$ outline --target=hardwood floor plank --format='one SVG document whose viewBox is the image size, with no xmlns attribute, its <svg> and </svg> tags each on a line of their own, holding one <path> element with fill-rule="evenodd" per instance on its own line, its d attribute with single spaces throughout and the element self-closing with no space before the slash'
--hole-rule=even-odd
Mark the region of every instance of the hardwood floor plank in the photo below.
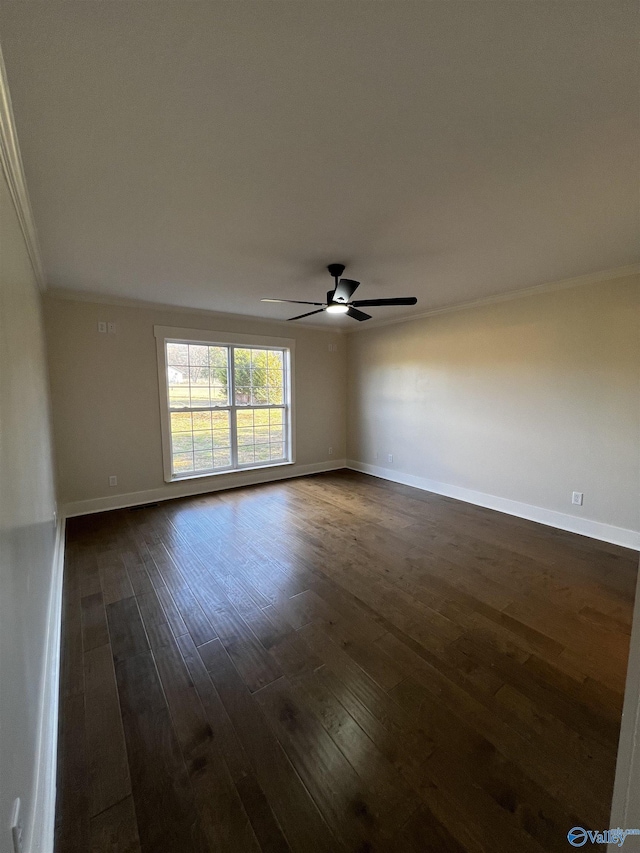
<svg viewBox="0 0 640 853">
<path fill-rule="evenodd" d="M 197 650 L 190 635 L 182 635 L 177 642 L 210 726 L 213 737 L 216 741 L 231 776 L 236 786 L 245 777 L 253 773 L 252 766 L 234 728 L 225 708 Z"/>
<path fill-rule="evenodd" d="M 175 637 L 178 637 L 189 632 L 187 625 L 182 617 L 174 599 L 165 584 L 163 584 L 155 589 L 156 593 L 164 611 L 167 620 Z"/>
<path fill-rule="evenodd" d="M 338 850 L 452 853 L 560 853 L 573 824 L 596 829 L 607 826 L 618 741 L 638 562 L 634 552 L 352 471 L 335 472 L 69 519 L 64 580 L 56 853 L 204 853 L 212 850 L 333 853 Z"/>
<path fill-rule="evenodd" d="M 292 850 L 306 853 L 310 849 L 324 853 L 329 853 L 342 849 L 342 844 L 331 832 L 321 816 L 316 806 L 268 725 L 258 705 L 241 680 L 223 646 L 219 640 L 209 644 L 208 668 L 217 690 L 242 744 L 250 759 L 257 778 L 264 792 Z"/>
<path fill-rule="evenodd" d="M 450 834 L 434 816 L 426 806 L 422 806 L 408 820 L 399 835 L 399 842 L 402 850 L 412 853 L 465 853 L 466 848 Z"/>
<path fill-rule="evenodd" d="M 311 589 L 288 599 L 278 601 L 274 606 L 275 611 L 286 619 L 291 626 L 297 629 L 312 622 L 321 626 L 323 630 L 379 684 L 385 689 L 389 689 L 401 681 L 404 675 L 391 658 L 380 648 L 372 644 L 370 638 L 369 623 L 363 623 L 363 618 L 355 619 L 342 615 L 339 611 L 335 610 Z M 379 636 L 379 624 L 375 630 L 375 635 Z"/>
<path fill-rule="evenodd" d="M 288 756 L 336 837 L 344 838 L 351 849 L 359 847 L 374 850 L 388 848 L 390 841 L 387 831 L 392 832 L 394 828 L 389 812 L 381 812 L 379 799 L 372 796 L 365 788 L 352 767 L 316 717 L 303 706 L 285 677 L 267 686 L 254 695 Z"/>
<path fill-rule="evenodd" d="M 98 552 L 97 559 L 104 601 L 107 605 L 135 595 L 121 555 L 117 549 Z"/>
<path fill-rule="evenodd" d="M 221 641 L 237 668 L 245 683 L 252 692 L 256 691 L 280 677 L 283 673 L 277 663 L 266 651 L 244 621 L 232 608 L 218 609 L 211 617 Z M 200 652 L 206 666 L 208 660 L 209 650 L 215 646 L 215 640 L 200 647 Z"/>
<path fill-rule="evenodd" d="M 580 688 L 580 683 L 567 676 L 560 670 L 530 656 L 521 664 L 515 662 L 507 656 L 497 656 L 479 642 L 472 642 L 466 639 L 455 644 L 456 648 L 484 661 L 499 677 L 502 682 L 514 685 L 517 689 L 540 707 L 548 710 L 579 734 L 602 743 L 611 744 L 616 742 L 619 729 L 619 718 L 583 698 L 584 690 Z"/>
<path fill-rule="evenodd" d="M 273 813 L 262 789 L 253 775 L 248 775 L 239 780 L 237 784 L 238 792 L 252 825 L 261 849 L 264 853 L 287 853 L 291 850 Z"/>
<path fill-rule="evenodd" d="M 154 656 L 172 719 L 175 732 L 183 755 L 194 792 L 198 812 L 203 829 L 209 843 L 213 848 L 231 852 L 237 850 L 258 851 L 259 847 L 249 820 L 217 745 L 211 728 L 182 656 L 177 646 L 172 642 L 154 651 Z"/>
<path fill-rule="evenodd" d="M 201 645 L 217 637 L 217 634 L 188 584 L 179 568 L 183 558 L 179 556 L 177 564 L 156 533 L 157 542 L 149 548 L 149 552 L 159 573 L 175 603 L 180 615 L 193 639 L 196 645 Z M 188 573 L 189 562 L 185 562 L 184 571 Z"/>
<path fill-rule="evenodd" d="M 603 746 L 599 742 L 580 735 L 559 720 L 550 712 L 539 707 L 510 684 L 504 684 L 495 695 L 496 704 L 507 711 L 510 724 L 514 727 L 518 726 L 519 730 L 532 732 L 538 744 L 553 751 L 560 749 L 565 751 L 569 759 L 575 761 L 603 802 L 611 798 L 612 788 L 603 781 L 612 778 L 615 772 L 616 751 L 608 746 Z"/>
<path fill-rule="evenodd" d="M 444 650 L 440 656 L 433 655 L 422 649 L 407 636 L 398 631 L 386 633 L 376 641 L 376 645 L 384 649 L 396 662 L 406 675 L 411 675 L 415 672 L 431 673 L 430 667 L 435 666 L 455 682 L 464 684 L 469 691 L 474 687 L 478 694 L 494 695 L 504 683 L 504 677 L 492 667 L 491 663 L 484 665 L 483 661 L 472 655 L 464 652 L 453 645 Z"/>
<path fill-rule="evenodd" d="M 310 589 L 327 604 L 347 619 L 363 640 L 373 642 L 387 631 L 380 623 L 380 619 L 377 613 L 326 577 L 320 576 L 311 582 Z"/>
<path fill-rule="evenodd" d="M 153 585 L 148 573 L 144 560 L 137 549 L 127 549 L 125 544 L 125 550 L 122 551 L 122 559 L 134 593 L 138 597 L 150 592 L 153 590 Z"/>
<path fill-rule="evenodd" d="M 71 547 L 67 557 L 65 582 L 63 593 L 62 616 L 61 655 L 61 698 L 68 698 L 83 693 L 84 687 L 83 664 L 83 640 L 81 598 L 81 582 L 79 574 L 81 570 L 77 549 Z"/>
<path fill-rule="evenodd" d="M 111 649 L 107 644 L 84 653 L 85 681 L 85 719 L 86 743 L 90 788 L 90 814 L 94 816 L 114 805 L 131 793 L 128 762 L 112 659 Z"/>
<path fill-rule="evenodd" d="M 85 853 L 89 843 L 89 822 L 90 816 L 88 767 L 85 743 L 85 726 L 84 697 L 82 693 L 75 693 L 63 699 L 61 703 L 57 779 L 57 791 L 55 840 L 56 850 L 60 853 Z"/>
<path fill-rule="evenodd" d="M 324 663 L 321 675 L 329 691 L 334 694 L 383 753 L 395 765 L 410 773 L 414 782 L 421 777 L 421 767 L 433 750 L 433 743 L 414 727 L 408 714 L 388 693 L 381 688 L 337 646 L 315 626 L 307 626 L 299 631 L 307 643 Z"/>
<path fill-rule="evenodd" d="M 151 652 L 147 650 L 121 659 L 116 664 L 116 674 L 129 761 L 132 791 L 137 818 L 140 841 L 143 853 L 174 853 L 206 853 L 209 847 L 196 811 L 194 795 L 173 728 Z"/>
<path fill-rule="evenodd" d="M 85 548 L 78 557 L 79 565 L 79 580 L 81 597 L 89 596 L 98 593 L 102 594 L 102 589 L 98 567 L 96 554 L 91 550 L 87 551 Z"/>
<path fill-rule="evenodd" d="M 458 714 L 439 697 L 431 696 L 415 682 L 407 681 L 397 693 L 408 705 L 412 705 L 422 730 L 437 744 L 442 761 L 452 762 L 465 772 L 451 789 L 452 796 L 466 800 L 465 787 L 469 779 L 495 801 L 490 808 L 494 813 L 493 823 L 500 822 L 509 835 L 508 823 L 515 820 L 521 830 L 530 835 L 547 850 L 561 850 L 566 843 L 563 830 L 566 819 L 574 825 L 585 824 L 584 818 L 566 812 L 550 792 L 535 782 L 517 762 L 505 756 L 483 732 L 481 727 L 468 725 L 466 715 Z M 426 766 L 431 780 L 446 785 L 440 771 L 433 771 L 434 763 L 430 759 Z M 504 813 L 496 812 L 496 804 Z"/>
<path fill-rule="evenodd" d="M 81 598 L 82 643 L 83 651 L 86 652 L 109 643 L 109 636 L 103 598 L 101 593 L 95 593 Z"/>
<path fill-rule="evenodd" d="M 550 848 L 545 848 L 527 832 L 521 828 L 511 815 L 480 786 L 474 784 L 469 776 L 448 751 L 438 747 L 430 757 L 426 766 L 431 784 L 438 784 L 455 800 L 459 820 L 463 821 L 488 849 L 506 849 L 510 846 L 522 853 L 551 853 Z M 566 845 L 566 833 L 561 833 L 561 841 Z"/>
<path fill-rule="evenodd" d="M 133 596 L 108 605 L 107 610 L 107 615 L 113 659 L 116 663 L 149 650 L 149 642 L 140 615 L 137 602 Z"/>
<path fill-rule="evenodd" d="M 417 808 L 419 799 L 401 775 L 378 748 L 334 694 L 326 688 L 322 671 L 313 671 L 293 680 L 297 696 L 302 696 L 306 704 L 320 721 L 332 739 L 360 778 L 363 786 L 370 789 L 384 811 L 386 824 L 395 829 L 407 819 Z"/>
<path fill-rule="evenodd" d="M 550 749 L 548 744 L 539 743 L 533 732 L 527 732 L 512 726 L 497 702 L 482 702 L 434 670 L 429 678 L 420 673 L 395 688 L 393 694 L 400 702 L 410 683 L 420 695 L 419 706 L 421 715 L 434 701 L 449 708 L 452 722 L 462 718 L 471 729 L 482 736 L 507 758 L 525 767 L 530 778 L 557 798 L 562 797 L 569 810 L 603 825 L 606 821 L 607 806 L 599 792 L 594 791 L 590 779 L 585 776 L 585 768 L 571 755 L 563 753 L 560 761 L 557 749 Z M 420 718 L 422 728 L 428 733 L 424 719 Z"/>
<path fill-rule="evenodd" d="M 279 612 L 271 605 L 253 613 L 250 624 L 252 630 L 262 645 L 274 659 L 281 672 L 288 676 L 297 675 L 313 670 L 321 666 L 321 662 Z"/>
<path fill-rule="evenodd" d="M 89 853 L 141 853 L 141 848 L 138 833 L 136 816 L 132 797 L 128 796 L 105 811 L 91 819 Z"/>
<path fill-rule="evenodd" d="M 170 644 L 173 639 L 173 634 L 169 626 L 164 610 L 161 605 L 155 590 L 153 590 L 137 597 L 137 603 L 150 646 L 154 651 Z"/>
</svg>

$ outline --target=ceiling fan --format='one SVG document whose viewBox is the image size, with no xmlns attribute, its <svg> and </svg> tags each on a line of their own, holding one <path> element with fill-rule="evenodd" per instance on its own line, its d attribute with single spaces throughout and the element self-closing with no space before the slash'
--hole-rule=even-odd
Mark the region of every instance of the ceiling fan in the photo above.
<svg viewBox="0 0 640 853">
<path fill-rule="evenodd" d="M 362 321 L 369 320 L 372 316 L 357 309 L 361 307 L 370 307 L 408 305 L 414 305 L 418 302 L 416 297 L 404 297 L 361 300 L 352 300 L 352 296 L 361 282 L 340 277 L 346 267 L 342 264 L 330 264 L 327 268 L 335 283 L 334 289 L 327 292 L 327 299 L 325 303 L 294 300 L 263 298 L 261 302 L 302 304 L 320 306 L 314 310 L 288 319 L 292 321 L 323 312 L 339 314 L 346 314 L 355 320 Z"/>
</svg>

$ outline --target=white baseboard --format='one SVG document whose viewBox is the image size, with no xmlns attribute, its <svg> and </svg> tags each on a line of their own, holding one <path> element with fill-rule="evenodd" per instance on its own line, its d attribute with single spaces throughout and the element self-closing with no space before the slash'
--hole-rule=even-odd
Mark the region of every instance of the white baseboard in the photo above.
<svg viewBox="0 0 640 853">
<path fill-rule="evenodd" d="M 346 467 L 381 478 L 463 501 L 536 522 L 603 541 L 640 551 L 640 532 L 570 515 L 536 506 L 416 476 L 353 460 L 347 460 Z"/>
<path fill-rule="evenodd" d="M 56 538 L 52 566 L 52 578 L 47 618 L 45 655 L 39 714 L 39 725 L 37 755 L 37 774 L 34 788 L 35 794 L 32 827 L 25 834 L 25 850 L 29 853 L 53 853 L 56 793 L 57 750 L 62 610 L 62 599 L 64 564 L 65 521 L 62 517 L 56 524 Z"/>
<path fill-rule="evenodd" d="M 207 493 L 250 485 L 254 485 L 340 469 L 346 467 L 346 459 L 338 459 L 333 461 L 303 465 L 296 464 L 279 467 L 259 469 L 203 479 L 189 479 L 148 490 L 68 503 L 63 506 L 64 517 L 70 517 L 142 505 L 176 498 L 194 496 Z"/>
</svg>

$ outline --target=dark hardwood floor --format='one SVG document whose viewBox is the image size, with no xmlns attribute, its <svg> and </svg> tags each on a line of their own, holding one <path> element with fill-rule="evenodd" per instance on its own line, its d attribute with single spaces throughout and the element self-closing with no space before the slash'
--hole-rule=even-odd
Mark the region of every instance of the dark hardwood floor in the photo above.
<svg viewBox="0 0 640 853">
<path fill-rule="evenodd" d="M 68 520 L 65 578 L 56 853 L 202 853 L 206 851 L 432 851 L 436 853 L 548 853 L 568 850 L 567 831 L 574 826 L 608 828 L 638 559 L 633 552 L 420 491 L 346 471 Z"/>
</svg>

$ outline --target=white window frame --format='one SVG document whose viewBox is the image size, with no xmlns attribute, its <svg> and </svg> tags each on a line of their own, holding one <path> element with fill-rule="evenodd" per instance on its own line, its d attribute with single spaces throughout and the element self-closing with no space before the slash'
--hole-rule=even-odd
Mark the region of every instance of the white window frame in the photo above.
<svg viewBox="0 0 640 853">
<path fill-rule="evenodd" d="M 153 326 L 156 340 L 164 481 L 170 483 L 186 480 L 295 464 L 295 446 L 294 365 L 295 339 L 240 334 L 224 332 L 161 326 Z M 230 425 L 232 448 L 232 465 L 227 467 L 205 472 L 190 472 L 174 476 L 172 468 L 171 413 L 170 407 L 166 348 L 168 343 L 181 343 L 284 350 L 284 430 L 288 454 L 285 460 L 257 464 L 251 463 L 241 465 L 237 464 L 236 411 L 245 409 L 274 408 L 268 405 L 240 406 L 235 405 L 233 367 L 230 363 L 229 388 L 229 406 L 220 406 L 220 410 L 230 410 Z"/>
</svg>

